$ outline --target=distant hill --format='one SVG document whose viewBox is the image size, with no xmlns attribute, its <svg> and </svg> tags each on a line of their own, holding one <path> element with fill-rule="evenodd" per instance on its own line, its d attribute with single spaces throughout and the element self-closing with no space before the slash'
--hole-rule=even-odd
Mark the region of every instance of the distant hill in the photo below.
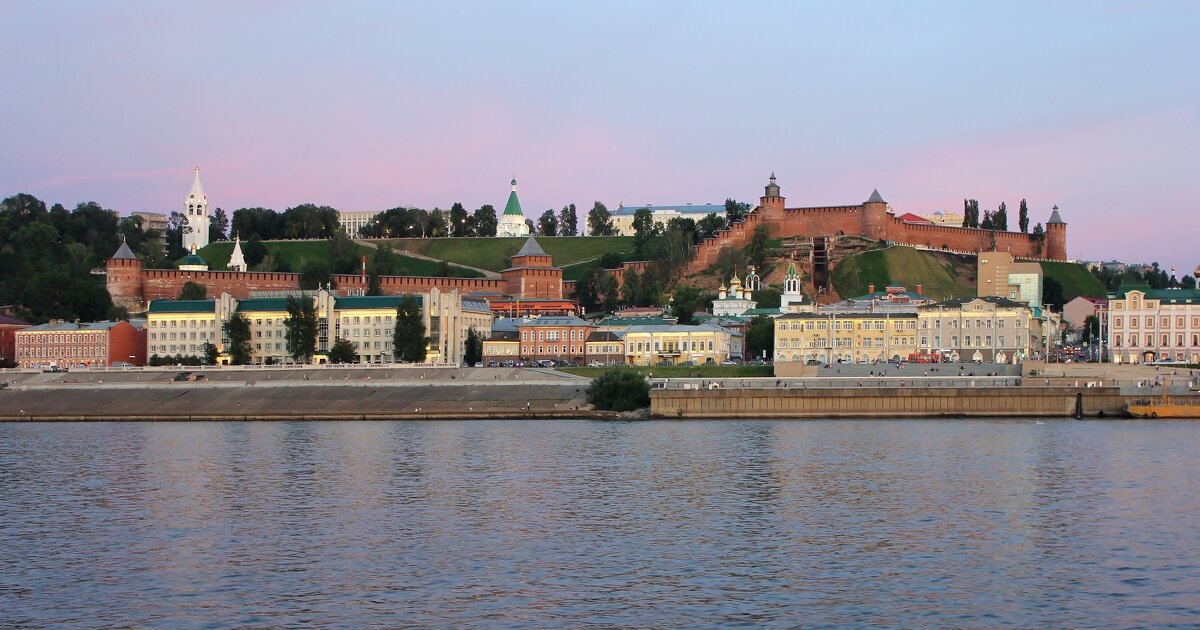
<svg viewBox="0 0 1200 630">
<path fill-rule="evenodd" d="M 889 285 L 900 285 L 914 291 L 917 284 L 922 284 L 924 293 L 936 299 L 948 299 L 952 297 L 972 297 L 976 295 L 974 257 L 924 251 L 903 247 L 891 247 L 864 252 L 848 257 L 833 267 L 832 280 L 835 289 L 842 298 L 851 298 L 866 294 L 871 283 L 879 290 Z"/>
</svg>

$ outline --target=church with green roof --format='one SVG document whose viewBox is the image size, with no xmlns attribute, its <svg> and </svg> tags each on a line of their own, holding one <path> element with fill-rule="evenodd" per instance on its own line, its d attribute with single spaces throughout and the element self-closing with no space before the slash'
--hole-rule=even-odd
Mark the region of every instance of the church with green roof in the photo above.
<svg viewBox="0 0 1200 630">
<path fill-rule="evenodd" d="M 528 237 L 530 232 L 517 195 L 517 182 L 515 178 L 511 182 L 511 190 L 503 213 L 500 218 L 497 228 L 497 237 Z"/>
</svg>

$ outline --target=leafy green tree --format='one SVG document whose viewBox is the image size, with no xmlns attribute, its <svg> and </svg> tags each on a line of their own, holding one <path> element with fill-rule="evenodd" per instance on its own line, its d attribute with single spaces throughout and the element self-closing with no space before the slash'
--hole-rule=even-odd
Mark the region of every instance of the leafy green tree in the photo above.
<svg viewBox="0 0 1200 630">
<path fill-rule="evenodd" d="M 329 242 L 329 259 L 332 265 L 332 272 L 340 274 L 354 274 L 360 272 L 361 264 L 361 253 L 357 245 L 344 230 L 338 229 Z"/>
<path fill-rule="evenodd" d="M 538 233 L 537 225 L 530 219 L 526 218 L 525 222 L 529 235 L 537 235 Z"/>
<path fill-rule="evenodd" d="M 373 269 L 368 277 L 368 285 L 366 295 L 369 296 L 379 296 L 383 295 L 381 286 L 380 275 L 377 269 Z"/>
<path fill-rule="evenodd" d="M 727 222 L 731 224 L 742 221 L 749 214 L 751 207 L 749 203 L 740 202 L 727 198 L 725 202 L 725 211 Z"/>
<path fill-rule="evenodd" d="M 455 202 L 452 206 L 449 212 L 450 232 L 452 236 L 467 236 L 467 222 L 468 214 L 461 203 Z"/>
<path fill-rule="evenodd" d="M 694 319 L 694 313 L 698 311 L 706 311 L 709 296 L 696 287 L 692 286 L 678 286 L 672 297 L 672 313 L 677 319 L 677 323 L 681 325 L 692 325 L 698 323 Z"/>
<path fill-rule="evenodd" d="M 636 268 L 630 268 L 625 271 L 621 287 L 621 301 L 628 306 L 635 306 L 640 292 L 640 276 Z"/>
<path fill-rule="evenodd" d="M 964 199 L 964 217 L 962 227 L 969 228 L 981 228 L 978 201 L 973 199 Z"/>
<path fill-rule="evenodd" d="M 755 266 L 757 271 L 764 275 L 767 273 L 767 265 L 769 258 L 769 234 L 766 225 L 760 223 L 754 230 L 749 241 L 744 249 L 746 260 L 751 264 Z"/>
<path fill-rule="evenodd" d="M 214 242 L 226 240 L 228 238 L 230 221 L 227 215 L 223 209 L 218 207 L 210 219 L 209 226 L 209 241 Z"/>
<path fill-rule="evenodd" d="M 348 339 L 338 337 L 332 346 L 328 355 L 330 363 L 337 364 L 352 364 L 358 362 L 357 351 L 356 345 Z"/>
<path fill-rule="evenodd" d="M 1043 304 L 1049 307 L 1053 308 L 1053 310 L 1061 312 L 1064 304 L 1064 291 L 1062 285 L 1052 277 L 1047 276 L 1043 278 Z"/>
<path fill-rule="evenodd" d="M 1184 289 L 1196 289 L 1196 280 L 1193 276 L 1189 275 L 1185 275 L 1180 281 L 1180 287 Z"/>
<path fill-rule="evenodd" d="M 599 258 L 599 266 L 604 269 L 621 269 L 623 264 L 623 259 L 620 254 L 613 252 L 606 252 Z"/>
<path fill-rule="evenodd" d="M 179 296 L 179 300 L 203 300 L 207 299 L 207 290 L 205 285 L 192 281 L 188 281 L 182 286 Z"/>
<path fill-rule="evenodd" d="M 697 233 L 701 240 L 716 235 L 719 231 L 728 228 L 728 222 L 726 217 L 715 213 L 710 213 L 701 219 L 697 225 Z"/>
<path fill-rule="evenodd" d="M 302 298 L 288 297 L 286 307 L 288 316 L 284 321 L 286 347 L 289 354 L 294 360 L 304 363 L 310 363 L 316 350 L 318 331 L 318 318 L 314 301 L 308 298 Z"/>
<path fill-rule="evenodd" d="M 757 358 L 763 356 L 764 350 L 769 358 L 774 345 L 774 320 L 767 316 L 759 315 L 752 318 L 746 337 L 746 355 Z"/>
<path fill-rule="evenodd" d="M 575 204 L 570 204 L 563 207 L 559 216 L 559 236 L 576 236 L 578 233 L 578 218 Z"/>
<path fill-rule="evenodd" d="M 763 286 L 765 287 L 757 291 L 753 292 L 753 296 L 758 308 L 780 308 L 782 292 L 775 288 Z"/>
<path fill-rule="evenodd" d="M 648 380 L 637 371 L 629 369 L 609 369 L 591 382 L 586 393 L 587 401 L 597 409 L 622 412 L 648 407 L 650 403 L 649 393 L 650 389 Z"/>
<path fill-rule="evenodd" d="M 644 257 L 646 253 L 646 247 L 650 240 L 659 234 L 659 230 L 651 212 L 648 208 L 639 208 L 635 213 L 633 222 L 635 254 L 640 258 Z"/>
<path fill-rule="evenodd" d="M 486 204 L 475 211 L 472 217 L 473 221 L 473 235 L 480 237 L 493 237 L 497 234 L 498 220 L 496 212 L 492 205 Z"/>
<path fill-rule="evenodd" d="M 601 307 L 601 295 L 603 291 L 603 282 L 607 275 L 603 269 L 593 267 L 584 271 L 575 285 L 575 297 L 586 312 L 594 312 Z"/>
<path fill-rule="evenodd" d="M 1039 256 L 1043 255 L 1045 242 L 1045 231 L 1040 222 L 1034 228 L 1031 235 L 1036 244 L 1037 253 Z"/>
<path fill-rule="evenodd" d="M 1029 228 L 1029 217 L 1026 199 L 1022 199 L 1019 208 L 1019 228 L 1022 233 L 1027 233 Z"/>
<path fill-rule="evenodd" d="M 332 237 L 339 227 L 337 210 L 327 206 L 319 206 L 309 203 L 293 207 L 285 210 L 282 216 L 284 226 L 284 233 L 287 238 L 300 239 L 323 239 Z"/>
<path fill-rule="evenodd" d="M 558 232 L 558 219 L 555 213 L 552 209 L 547 209 L 540 217 L 538 223 L 538 231 L 541 235 L 550 237 L 557 236 Z"/>
<path fill-rule="evenodd" d="M 243 256 L 248 268 L 253 268 L 260 264 L 267 255 L 268 250 L 256 233 L 242 248 Z"/>
<path fill-rule="evenodd" d="M 249 240 L 257 237 L 260 240 L 271 240 L 285 238 L 284 221 L 282 215 L 271 209 L 256 207 L 254 208 L 243 208 L 236 210 L 232 213 L 231 230 L 243 239 Z"/>
<path fill-rule="evenodd" d="M 443 237 L 449 235 L 449 217 L 447 213 L 439 208 L 435 208 L 430 214 L 425 232 L 430 238 L 439 237 Z"/>
<path fill-rule="evenodd" d="M 484 335 L 471 326 L 468 329 L 464 345 L 464 363 L 473 367 L 476 363 L 481 363 L 483 359 L 483 347 Z"/>
<path fill-rule="evenodd" d="M 616 311 L 620 298 L 620 281 L 613 275 L 609 274 L 605 274 L 602 293 L 603 295 L 603 310 L 610 313 Z"/>
<path fill-rule="evenodd" d="M 241 313 L 234 313 L 223 325 L 224 334 L 229 340 L 228 352 L 232 365 L 244 365 L 250 363 L 252 358 L 251 347 L 251 333 L 249 320 Z"/>
<path fill-rule="evenodd" d="M 742 270 L 746 268 L 746 260 L 745 255 L 742 250 L 737 249 L 727 244 L 719 250 L 715 264 L 719 278 L 722 283 L 726 282 L 735 275 L 740 275 Z"/>
<path fill-rule="evenodd" d="M 1006 204 L 1002 201 L 998 209 L 992 216 L 992 229 L 999 231 L 1008 231 L 1008 224 Z"/>
<path fill-rule="evenodd" d="M 990 230 L 994 229 L 993 217 L 990 211 L 985 210 L 983 218 L 979 225 L 980 229 Z"/>
<path fill-rule="evenodd" d="M 396 357 L 402 361 L 409 362 L 423 362 L 426 357 L 426 352 L 429 339 L 426 335 L 426 329 L 422 317 L 421 306 L 414 297 L 405 297 L 397 308 L 397 314 L 393 337 L 393 347 Z"/>
<path fill-rule="evenodd" d="M 333 287 L 332 278 L 332 274 L 329 266 L 329 262 L 323 259 L 314 259 L 305 261 L 299 280 L 299 288 L 303 290 L 315 290 L 327 285 Z"/>
<path fill-rule="evenodd" d="M 597 200 L 588 214 L 587 221 L 589 234 L 593 236 L 613 236 L 616 232 L 610 213 L 604 204 Z"/>
<path fill-rule="evenodd" d="M 218 349 L 213 343 L 206 342 L 201 345 L 201 350 L 205 365 L 216 365 L 218 358 Z"/>
</svg>

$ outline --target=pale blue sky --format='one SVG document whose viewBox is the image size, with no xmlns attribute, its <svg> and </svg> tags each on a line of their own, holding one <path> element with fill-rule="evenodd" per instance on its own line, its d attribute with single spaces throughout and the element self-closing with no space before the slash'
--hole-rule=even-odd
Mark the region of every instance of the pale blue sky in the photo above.
<svg viewBox="0 0 1200 630">
<path fill-rule="evenodd" d="M 1191 270 L 1200 261 L 1197 169 L 1200 2 L 743 3 L 641 2 L 403 3 L 398 2 L 8 2 L 0 5 L 6 35 L 0 39 L 0 196 L 25 191 L 64 205 L 91 199 L 121 211 L 178 209 L 198 164 L 211 202 L 227 209 L 260 205 L 282 209 L 308 200 L 354 211 L 400 206 L 502 205 L 514 171 L 528 216 L 565 205 L 719 202 L 727 196 L 754 202 L 773 169 L 791 206 L 858 203 L 876 187 L 899 212 L 960 211 L 963 197 L 977 197 L 985 209 L 1006 201 L 1012 210 L 1027 197 L 1036 223 L 1057 203 L 1069 225 L 1069 255 L 1160 261 Z"/>
</svg>

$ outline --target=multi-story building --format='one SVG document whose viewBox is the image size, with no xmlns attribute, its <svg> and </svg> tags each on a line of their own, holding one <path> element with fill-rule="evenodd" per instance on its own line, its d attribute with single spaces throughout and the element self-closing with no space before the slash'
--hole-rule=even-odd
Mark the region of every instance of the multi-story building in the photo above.
<svg viewBox="0 0 1200 630">
<path fill-rule="evenodd" d="M 9 317 L 0 315 L 0 366 L 7 366 L 11 364 L 16 365 L 16 332 L 31 327 L 33 324 Z"/>
<path fill-rule="evenodd" d="M 596 362 L 608 365 L 619 365 L 624 364 L 625 358 L 624 333 L 597 330 L 590 333 L 586 341 L 586 359 L 589 364 Z"/>
<path fill-rule="evenodd" d="M 672 218 L 690 218 L 697 222 L 710 214 L 715 214 L 722 217 L 726 216 L 726 209 L 724 204 L 698 204 L 694 205 L 689 203 L 680 205 L 653 205 L 629 206 L 621 205 L 611 213 L 611 219 L 617 234 L 623 236 L 633 235 L 635 231 L 633 225 L 634 219 L 638 210 L 643 209 L 649 210 L 655 223 L 665 226 Z"/>
<path fill-rule="evenodd" d="M 15 348 L 18 366 L 25 368 L 49 367 L 64 368 L 87 367 L 105 367 L 124 364 L 145 365 L 146 339 L 145 320 L 136 319 L 127 321 L 111 321 L 84 323 L 52 322 L 15 331 Z"/>
<path fill-rule="evenodd" d="M 1145 286 L 1125 287 L 1110 295 L 1104 318 L 1105 331 L 1108 345 L 1108 355 L 1115 363 L 1138 363 L 1167 360 L 1200 363 L 1200 289 L 1151 289 Z"/>
<path fill-rule="evenodd" d="M 1030 308 L 1024 304 L 993 295 L 944 301 L 919 308 L 919 324 L 917 350 L 923 354 L 936 354 L 949 361 L 964 361 L 1005 363 L 1023 359 L 1042 349 L 1036 346 L 1039 335 L 1037 323 Z"/>
<path fill-rule="evenodd" d="M 352 237 L 357 237 L 361 229 L 371 224 L 380 213 L 377 211 L 353 212 L 348 212 L 338 211 L 338 219 L 339 225 L 346 233 Z"/>
<path fill-rule="evenodd" d="M 727 288 L 724 284 L 720 286 L 718 296 L 712 303 L 712 315 L 719 317 L 737 317 L 757 307 L 757 302 L 752 299 L 752 292 L 744 287 L 740 279 L 734 275 Z"/>
<path fill-rule="evenodd" d="M 698 326 L 674 325 L 637 325 L 628 327 L 624 332 L 625 360 L 628 365 L 693 364 L 719 363 L 731 358 L 741 358 L 744 353 L 743 335 L 711 324 L 703 324 Z"/>
<path fill-rule="evenodd" d="M 1043 272 L 1040 264 L 1035 262 L 1015 262 L 1013 256 L 1007 252 L 992 251 L 979 253 L 977 260 L 977 295 L 999 297 L 1025 304 L 1032 308 L 1042 307 L 1043 283 Z"/>
<path fill-rule="evenodd" d="M 1102 308 L 1107 307 L 1107 300 L 1103 298 L 1095 298 L 1084 296 L 1079 296 L 1066 303 L 1063 308 L 1063 320 L 1071 329 L 1078 330 L 1083 328 L 1087 318 L 1091 316 L 1098 316 Z"/>
<path fill-rule="evenodd" d="M 325 290 L 295 293 L 292 297 L 313 301 L 318 315 L 318 340 L 314 361 L 323 363 L 336 338 L 343 338 L 355 344 L 358 363 L 385 363 L 394 360 L 392 341 L 395 329 L 397 308 L 408 297 L 418 300 L 429 341 L 426 358 L 427 362 L 460 362 L 464 353 L 467 332 L 471 327 L 483 333 L 490 327 L 491 315 L 486 302 L 462 298 L 454 291 L 444 293 L 436 289 L 414 296 L 339 296 Z M 203 356 L 205 342 L 217 346 L 221 362 L 228 362 L 229 337 L 224 330 L 225 323 L 237 312 L 250 323 L 252 363 L 293 363 L 286 343 L 287 297 L 279 296 L 237 300 L 226 293 L 213 300 L 153 300 L 149 309 L 149 353 L 153 356 Z"/>
<path fill-rule="evenodd" d="M 572 316 L 549 316 L 519 320 L 517 325 L 520 343 L 520 357 L 525 360 L 557 360 L 583 363 L 585 359 L 587 338 L 596 327 L 579 318 Z"/>
<path fill-rule="evenodd" d="M 865 363 L 909 358 L 917 349 L 917 313 L 913 310 L 901 311 L 889 308 L 877 313 L 866 310 L 824 309 L 813 313 L 784 314 L 775 320 L 775 360 L 777 374 L 792 366 L 779 366 L 788 363 L 794 366 L 841 363 Z"/>
</svg>

